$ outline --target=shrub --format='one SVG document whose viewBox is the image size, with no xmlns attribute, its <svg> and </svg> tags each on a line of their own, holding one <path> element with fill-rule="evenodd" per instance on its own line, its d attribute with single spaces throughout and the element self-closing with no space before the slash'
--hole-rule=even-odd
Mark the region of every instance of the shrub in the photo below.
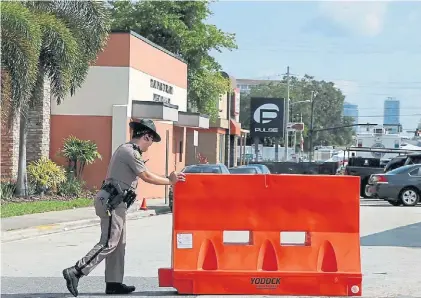
<svg viewBox="0 0 421 298">
<path fill-rule="evenodd" d="M 69 174 L 66 180 L 67 181 L 62 182 L 58 187 L 58 194 L 61 196 L 66 196 L 77 197 L 81 195 L 83 191 L 84 184 L 85 183 L 72 175 L 74 174 Z"/>
<path fill-rule="evenodd" d="M 28 176 L 29 181 L 35 186 L 37 191 L 42 193 L 50 189 L 54 191 L 57 190 L 58 185 L 66 180 L 66 174 L 65 169 L 61 167 L 52 161 L 47 158 L 43 157 L 36 161 L 30 163 L 27 168 Z"/>
<path fill-rule="evenodd" d="M 11 181 L 1 181 L 0 184 L 0 196 L 2 200 L 7 200 L 12 198 L 14 194 L 16 187 L 16 183 L 15 183 Z"/>
<path fill-rule="evenodd" d="M 71 136 L 64 140 L 63 149 L 59 152 L 61 156 L 65 157 L 68 162 L 68 172 L 73 172 L 74 176 L 80 178 L 82 175 L 85 165 L 92 164 L 97 159 L 103 159 L 97 149 L 97 145 L 93 142 L 89 140 L 81 140 L 73 136 Z"/>
</svg>

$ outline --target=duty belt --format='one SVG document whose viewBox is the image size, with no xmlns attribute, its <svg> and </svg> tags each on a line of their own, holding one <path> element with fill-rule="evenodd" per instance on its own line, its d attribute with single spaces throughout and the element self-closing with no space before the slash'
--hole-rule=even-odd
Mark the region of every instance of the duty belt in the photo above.
<svg viewBox="0 0 421 298">
<path fill-rule="evenodd" d="M 119 205 L 123 202 L 126 203 L 128 209 L 134 202 L 136 198 L 136 193 L 132 187 L 124 190 L 123 191 L 118 183 L 116 185 L 113 183 L 104 181 L 101 187 L 101 189 L 107 192 L 109 196 L 106 202 L 106 212 L 110 217 L 112 211 Z"/>
</svg>

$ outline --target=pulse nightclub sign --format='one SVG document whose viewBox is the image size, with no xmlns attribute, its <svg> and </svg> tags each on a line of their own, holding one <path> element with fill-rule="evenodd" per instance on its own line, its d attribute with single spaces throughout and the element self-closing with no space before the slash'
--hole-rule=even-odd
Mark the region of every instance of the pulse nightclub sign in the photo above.
<svg viewBox="0 0 421 298">
<path fill-rule="evenodd" d="M 260 98 L 252 97 L 250 107 L 251 112 L 250 123 L 250 134 L 251 138 L 258 137 L 283 137 L 284 131 L 284 105 L 285 99 L 279 98 Z"/>
</svg>

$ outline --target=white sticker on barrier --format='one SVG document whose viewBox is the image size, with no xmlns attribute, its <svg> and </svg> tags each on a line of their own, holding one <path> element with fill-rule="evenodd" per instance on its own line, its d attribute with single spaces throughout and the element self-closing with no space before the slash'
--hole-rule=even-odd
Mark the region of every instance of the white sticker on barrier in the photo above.
<svg viewBox="0 0 421 298">
<path fill-rule="evenodd" d="M 193 235 L 191 234 L 183 233 L 181 234 L 177 234 L 177 249 L 192 249 L 193 247 Z"/>
</svg>

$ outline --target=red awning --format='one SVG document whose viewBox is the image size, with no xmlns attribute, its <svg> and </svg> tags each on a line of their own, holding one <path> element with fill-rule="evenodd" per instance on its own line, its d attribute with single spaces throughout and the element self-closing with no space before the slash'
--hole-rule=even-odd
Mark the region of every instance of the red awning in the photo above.
<svg viewBox="0 0 421 298">
<path fill-rule="evenodd" d="M 231 135 L 235 135 L 240 136 L 241 134 L 241 123 L 236 122 L 236 121 L 231 119 L 230 122 L 230 133 Z"/>
</svg>

